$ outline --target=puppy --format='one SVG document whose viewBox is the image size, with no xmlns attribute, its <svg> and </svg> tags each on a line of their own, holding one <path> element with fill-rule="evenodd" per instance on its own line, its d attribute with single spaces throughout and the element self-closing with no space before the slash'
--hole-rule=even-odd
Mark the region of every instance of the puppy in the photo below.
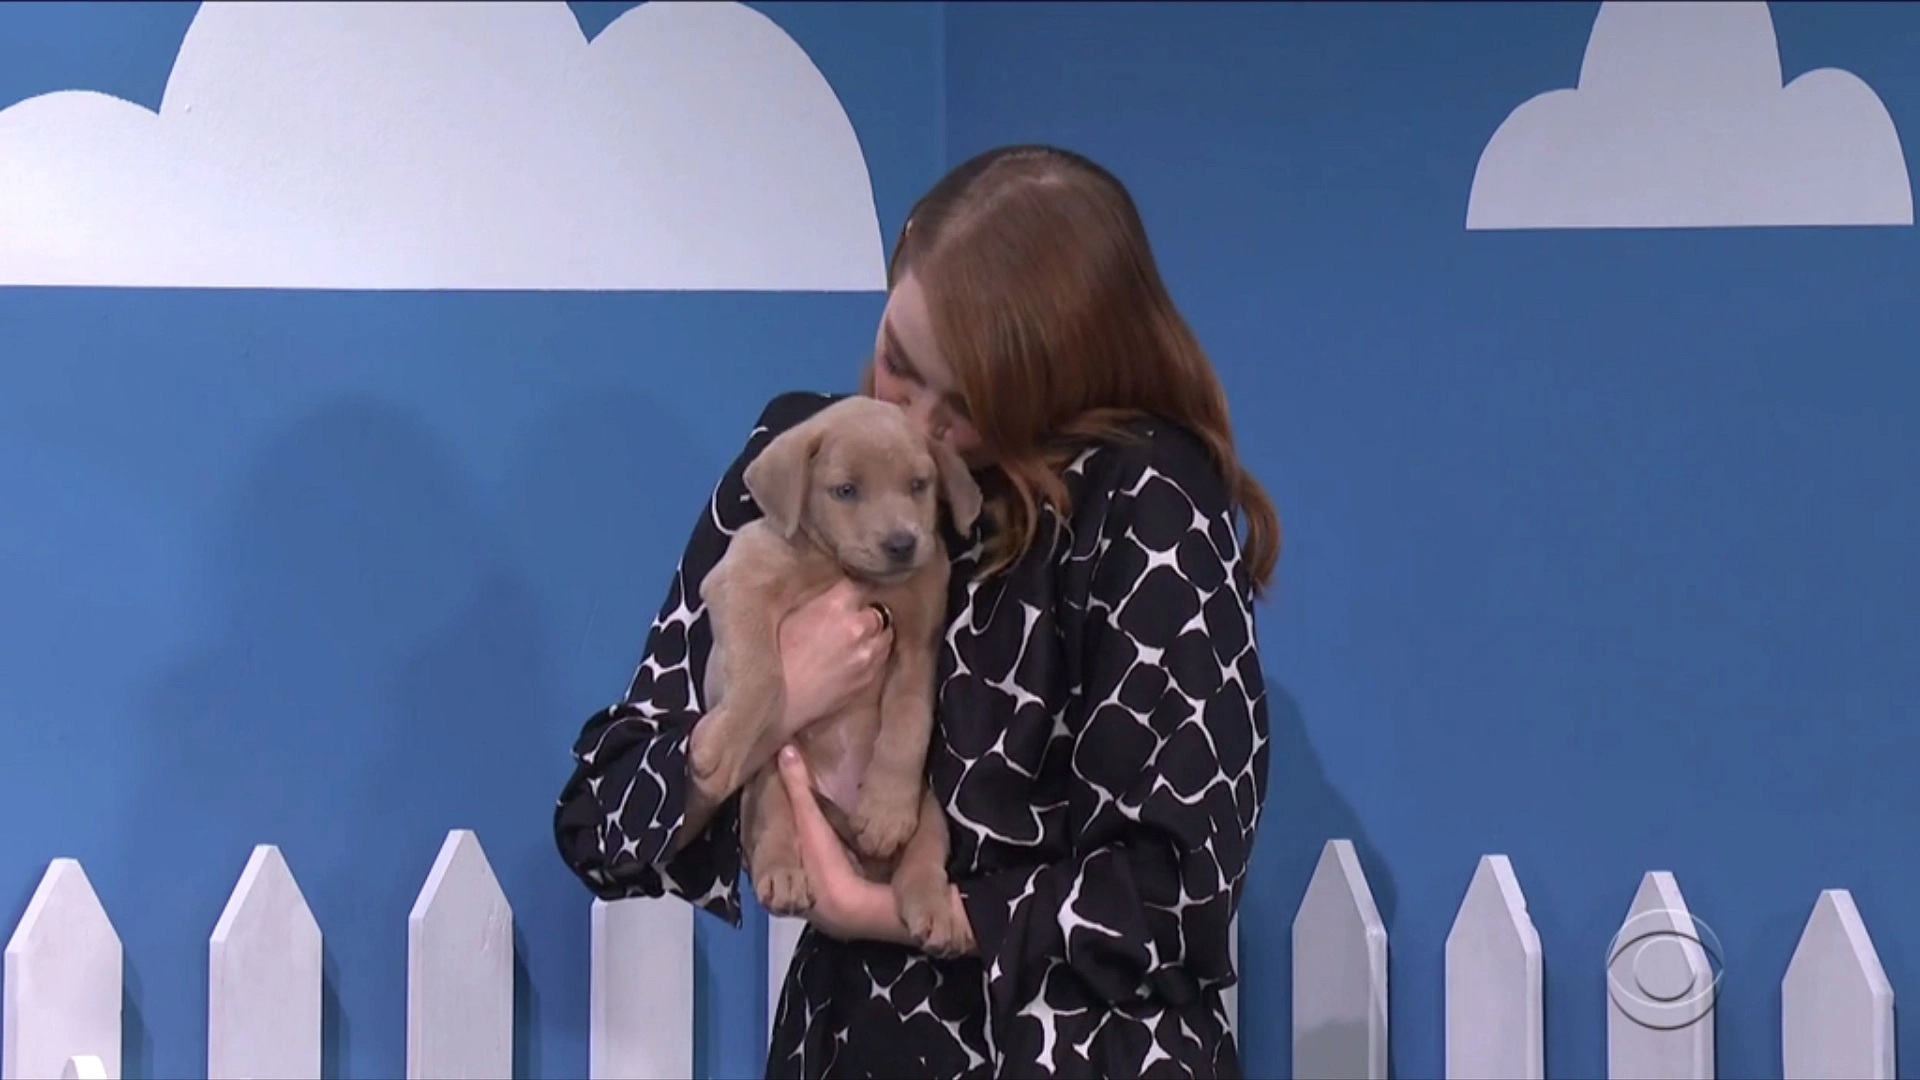
<svg viewBox="0 0 1920 1080">
<path fill-rule="evenodd" d="M 764 515 L 735 534 L 727 553 L 698 586 L 711 618 L 713 641 L 705 679 L 708 713 L 696 730 L 701 745 L 692 756 L 699 775 L 731 783 L 748 753 L 781 720 L 785 686 L 778 649 L 779 627 L 786 616 L 848 576 L 860 583 L 895 631 L 890 661 L 874 689 L 840 713 L 812 725 L 794 741 L 812 772 L 817 802 L 871 881 L 891 883 L 903 921 L 921 949 L 947 956 L 970 947 L 952 911 L 945 865 L 950 845 L 944 813 L 923 778 L 933 718 L 935 655 L 943 629 L 950 566 L 938 524 L 942 497 L 960 532 L 970 531 L 981 510 L 982 495 L 965 465 L 950 449 L 915 432 L 903 410 L 870 397 L 842 399 L 773 439 L 745 470 L 744 483 Z M 792 809 L 775 764 L 769 762 L 741 786 L 742 846 L 757 895 L 770 913 L 803 914 L 814 900 L 799 854 Z"/>
</svg>

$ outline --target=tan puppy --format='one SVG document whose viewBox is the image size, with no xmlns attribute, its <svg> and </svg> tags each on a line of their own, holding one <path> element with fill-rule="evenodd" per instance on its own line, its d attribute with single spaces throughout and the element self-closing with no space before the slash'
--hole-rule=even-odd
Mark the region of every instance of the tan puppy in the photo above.
<svg viewBox="0 0 1920 1080">
<path fill-rule="evenodd" d="M 933 716 L 936 649 L 943 629 L 950 566 L 938 525 L 942 496 L 960 532 L 970 531 L 981 510 L 981 494 L 964 463 L 946 446 L 919 435 L 899 407 L 857 395 L 837 402 L 773 439 L 745 470 L 744 483 L 765 516 L 736 533 L 726 554 L 699 586 L 711 616 L 714 640 L 706 675 L 707 715 L 698 727 L 694 769 L 725 791 L 751 751 L 781 720 L 785 694 L 777 641 L 783 618 L 848 576 L 860 583 L 896 630 L 890 662 L 874 689 L 843 712 L 811 726 L 795 740 L 809 767 L 822 810 L 872 881 L 891 882 L 903 921 L 922 949 L 944 955 L 969 948 L 954 918 L 945 868 L 949 842 L 944 814 L 923 778 Z M 814 898 L 800 858 L 792 808 L 774 763 L 768 762 L 741 786 L 742 846 L 757 895 L 771 913 L 790 916 L 808 911 Z"/>
</svg>

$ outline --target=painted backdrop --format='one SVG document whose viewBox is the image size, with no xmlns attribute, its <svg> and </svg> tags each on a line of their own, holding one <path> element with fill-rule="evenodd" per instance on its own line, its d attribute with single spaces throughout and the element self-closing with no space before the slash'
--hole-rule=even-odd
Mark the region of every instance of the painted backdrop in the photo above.
<svg viewBox="0 0 1920 1080">
<path fill-rule="evenodd" d="M 271 101 L 174 66 L 195 5 L 0 6 L 0 105 L 79 88 L 158 110 L 156 125 L 102 98 L 38 112 L 86 143 L 0 120 L 0 146 L 39 146 L 94 186 L 31 189 L 0 220 L 44 246 L 36 268 L 1 262 L 0 308 L 0 725 L 0 884 L 19 911 L 48 857 L 81 857 L 128 944 L 131 1076 L 185 1075 L 204 1059 L 205 936 L 252 842 L 280 842 L 327 933 L 336 1010 L 329 1073 L 390 1076 L 403 1058 L 404 913 L 447 826 L 476 827 L 514 904 L 521 948 L 521 1072 L 576 1077 L 585 1067 L 586 897 L 553 856 L 545 816 L 580 719 L 622 687 L 691 515 L 762 401 L 779 388 L 845 385 L 877 315 L 863 213 L 884 240 L 942 166 L 995 142 L 1046 138 L 1093 153 L 1135 187 L 1171 282 L 1226 377 L 1248 459 L 1274 491 L 1290 531 L 1264 633 L 1275 706 L 1274 796 L 1244 909 L 1242 1018 L 1249 1075 L 1287 1076 L 1288 923 L 1324 839 L 1355 838 L 1391 932 L 1394 1072 L 1441 1073 L 1441 946 L 1479 854 L 1510 854 L 1546 949 L 1549 1074 L 1604 1073 L 1604 953 L 1643 871 L 1668 868 L 1723 944 L 1720 1074 L 1779 1076 L 1778 979 L 1819 888 L 1852 888 L 1898 993 L 1920 984 L 1919 876 L 1903 853 L 1920 801 L 1908 765 L 1920 755 L 1915 397 L 1920 271 L 1907 151 L 1920 120 L 1920 14 L 1905 5 L 1644 6 L 1666 23 L 1595 5 L 753 5 L 781 31 L 734 71 L 806 73 L 783 42 L 796 43 L 844 112 L 871 189 L 823 218 L 846 225 L 820 251 L 770 217 L 763 247 L 817 260 L 784 280 L 735 248 L 657 233 L 654 247 L 550 242 L 653 227 L 619 185 L 643 192 L 644 156 L 594 156 L 550 116 L 619 128 L 694 84 L 642 80 L 646 41 L 612 36 L 627 5 L 569 5 L 580 32 L 467 53 L 423 32 L 412 84 L 385 87 L 382 64 L 338 52 L 344 101 L 406 103 L 385 147 L 387 202 L 347 167 L 255 162 L 263 178 L 307 177 L 336 210 L 321 231 L 186 182 Z M 702 1074 L 756 1076 L 764 1025 L 759 926 L 737 933 L 700 920 Z M 236 288 L 214 243 L 266 221 L 284 246 L 243 246 L 260 289 Z M 169 72 L 233 108 L 221 124 L 166 110 Z M 331 148 L 374 137 L 346 110 L 302 121 Z M 114 163 L 140 162 L 173 201 L 131 197 Z M 713 108 L 764 116 L 693 60 Z M 554 61 L 624 41 L 634 64 Z M 496 205 L 540 207 L 499 223 Z"/>
<path fill-rule="evenodd" d="M 850 386 L 881 309 L 885 238 L 938 172 L 939 9 L 920 5 L 237 5 L 48 3 L 0 6 L 0 175 L 0 798 L 0 889 L 10 930 L 50 857 L 79 857 L 124 939 L 128 972 L 127 1077 L 184 1077 L 205 1066 L 206 938 L 254 842 L 279 843 L 327 937 L 327 1076 L 392 1077 L 404 1068 L 406 914 L 448 827 L 475 828 L 514 907 L 518 958 L 517 1074 L 565 1079 L 586 1073 L 588 894 L 559 865 L 548 822 L 580 722 L 623 690 L 688 528 L 767 397 L 792 386 Z M 762 922 L 738 932 L 701 918 L 698 1065 L 706 1076 L 758 1076 L 764 1017 Z"/>
</svg>

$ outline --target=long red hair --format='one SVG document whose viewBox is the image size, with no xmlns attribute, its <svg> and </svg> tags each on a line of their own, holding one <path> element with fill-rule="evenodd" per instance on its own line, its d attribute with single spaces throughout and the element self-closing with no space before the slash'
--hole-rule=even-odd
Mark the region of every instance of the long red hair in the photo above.
<svg viewBox="0 0 1920 1080">
<path fill-rule="evenodd" d="M 996 524 L 983 569 L 990 574 L 1017 561 L 1035 541 L 1042 503 L 1071 514 L 1062 470 L 1089 441 L 1126 438 L 1125 423 L 1146 415 L 1187 428 L 1205 443 L 1247 525 L 1243 556 L 1256 592 L 1263 593 L 1279 557 L 1282 530 L 1273 503 L 1236 455 L 1226 397 L 1214 369 L 1162 282 L 1138 209 L 1120 180 L 1085 157 L 1055 147 L 1023 145 L 987 151 L 956 167 L 915 204 L 890 258 L 889 285 L 911 271 L 926 297 L 935 335 L 986 451 L 997 465 L 984 476 L 988 512 Z M 871 364 L 862 378 L 864 392 L 874 390 Z"/>
</svg>

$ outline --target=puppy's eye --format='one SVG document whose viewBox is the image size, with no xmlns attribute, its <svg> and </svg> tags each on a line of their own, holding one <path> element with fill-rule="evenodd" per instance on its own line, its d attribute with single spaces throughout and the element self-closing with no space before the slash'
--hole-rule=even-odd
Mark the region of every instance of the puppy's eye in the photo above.
<svg viewBox="0 0 1920 1080">
<path fill-rule="evenodd" d="M 911 480 L 909 484 L 909 489 L 910 493 L 917 495 L 922 493 L 928 489 L 930 481 L 923 477 L 916 477 Z"/>
<path fill-rule="evenodd" d="M 835 498 L 843 501 L 855 498 L 857 494 L 857 487 L 851 483 L 841 483 L 830 488 L 830 494 Z"/>
</svg>

